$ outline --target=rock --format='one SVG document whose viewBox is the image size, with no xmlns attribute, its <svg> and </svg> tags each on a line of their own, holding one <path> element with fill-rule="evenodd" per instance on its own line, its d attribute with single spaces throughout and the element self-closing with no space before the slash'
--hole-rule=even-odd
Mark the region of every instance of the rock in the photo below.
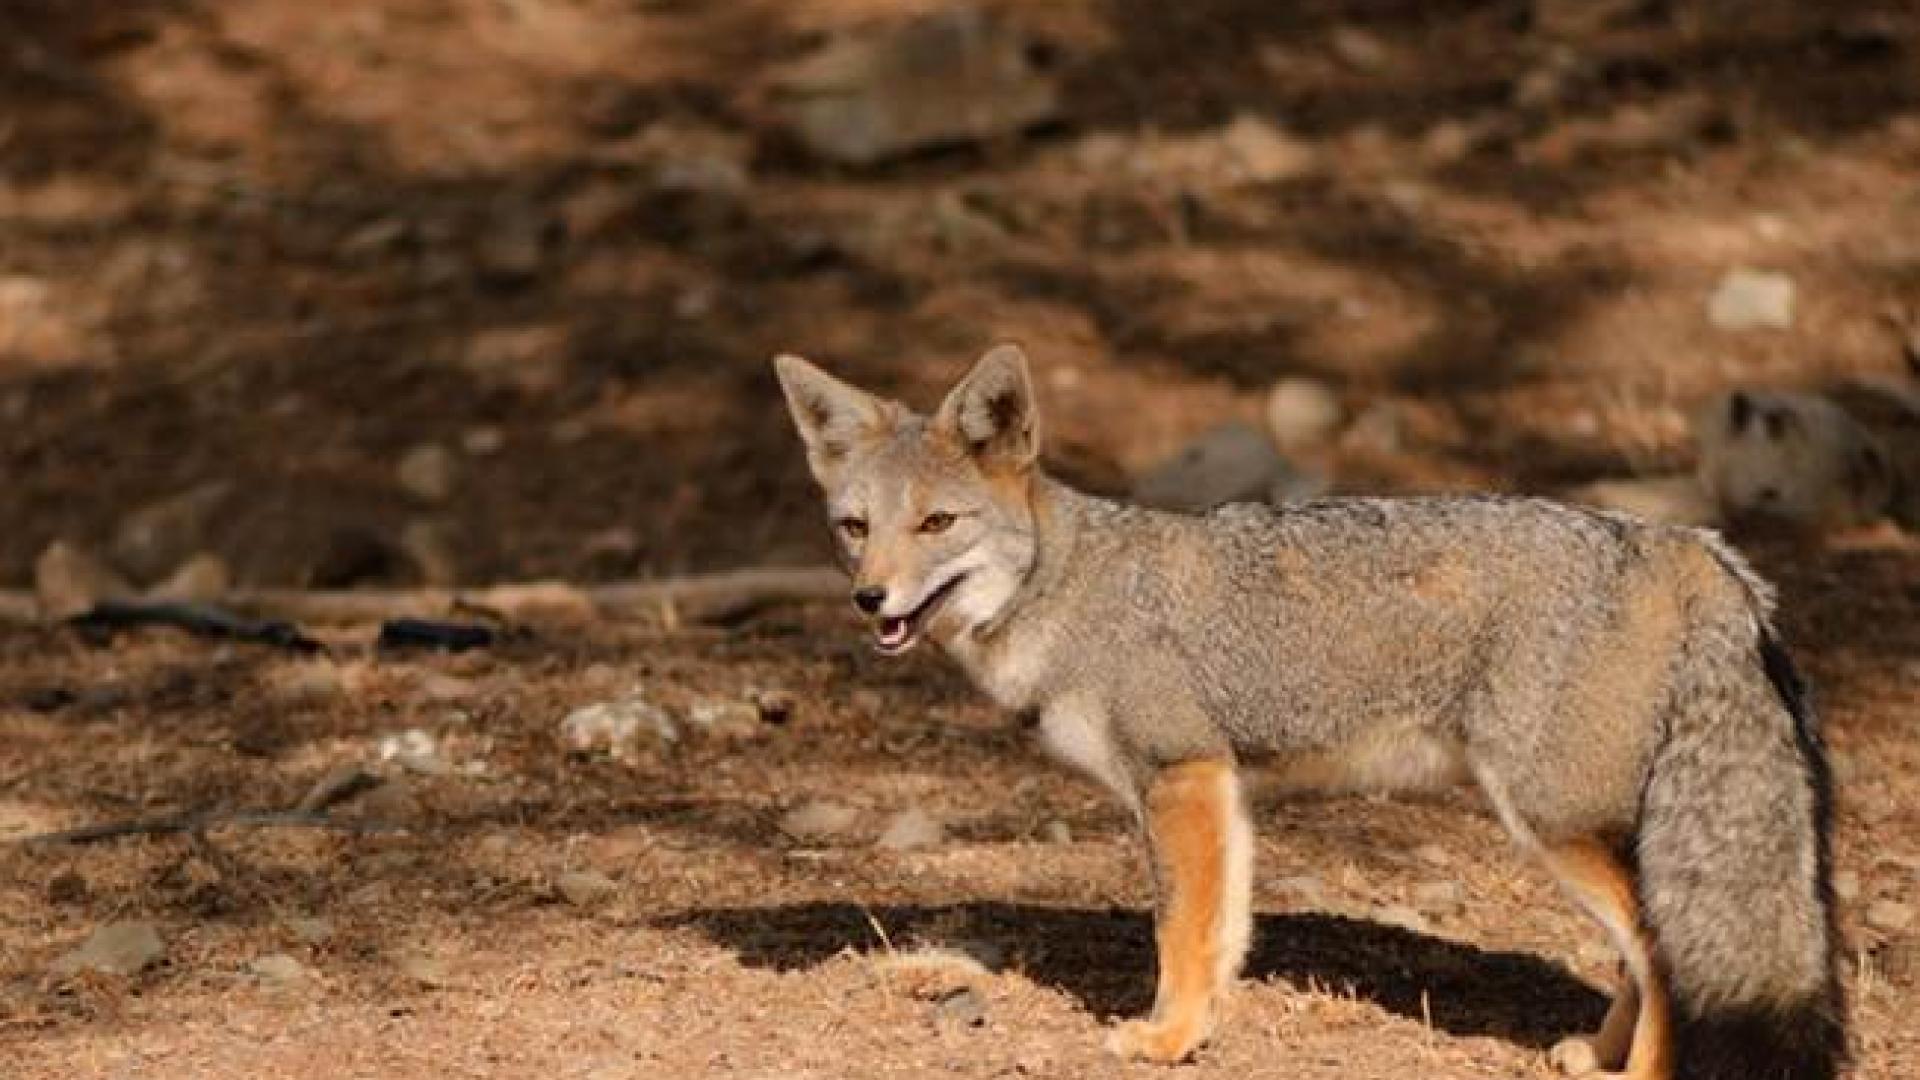
<svg viewBox="0 0 1920 1080">
<path fill-rule="evenodd" d="M 703 737 L 725 741 L 748 741 L 766 734 L 767 726 L 762 722 L 760 709 L 750 701 L 697 701 L 686 713 L 687 728 Z"/>
<path fill-rule="evenodd" d="M 1434 881 L 1415 885 L 1411 895 L 1413 906 L 1422 912 L 1438 915 L 1447 915 L 1459 911 L 1465 904 L 1464 890 L 1458 883 L 1450 881 Z"/>
<path fill-rule="evenodd" d="M 422 729 L 416 728 L 382 737 L 376 747 L 377 757 L 384 762 L 392 762 L 409 771 L 429 775 L 442 775 L 450 771 L 449 765 L 440 755 L 437 741 L 432 734 Z"/>
<path fill-rule="evenodd" d="M 409 949 L 394 956 L 394 966 L 403 974 L 423 986 L 430 987 L 446 987 L 454 984 L 455 978 L 451 967 L 446 958 L 436 953 L 419 949 Z"/>
<path fill-rule="evenodd" d="M 1183 512 L 1204 512 L 1229 503 L 1272 500 L 1285 492 L 1294 472 L 1265 433 L 1246 424 L 1232 423 L 1203 434 L 1166 460 L 1148 470 L 1135 485 L 1134 498 L 1144 505 Z"/>
<path fill-rule="evenodd" d="M 1740 389 L 1712 400 L 1695 416 L 1694 433 L 1699 452 L 1697 474 L 1701 488 L 1727 518 L 1764 518 L 1808 528 L 1842 528 L 1871 523 L 1885 514 L 1893 502 L 1896 483 L 1893 466 L 1881 444 L 1834 402 L 1817 395 Z"/>
<path fill-rule="evenodd" d="M 151 581 L 173 570 L 213 546 L 218 529 L 233 504 L 234 484 L 216 479 L 140 507 L 120 520 L 109 548 L 112 559 L 139 580 Z"/>
<path fill-rule="evenodd" d="M 459 578 L 457 557 L 441 523 L 425 520 L 415 520 L 407 523 L 401 531 L 399 546 L 416 570 L 420 584 L 432 588 L 444 588 L 454 585 Z"/>
<path fill-rule="evenodd" d="M 1361 28 L 1350 26 L 1339 26 L 1332 31 L 1328 44 L 1333 54 L 1346 65 L 1360 72 L 1378 72 L 1389 66 L 1392 58 L 1389 49 L 1377 37 Z"/>
<path fill-rule="evenodd" d="M 798 708 L 798 698 L 793 692 L 781 689 L 754 688 L 746 694 L 758 711 L 761 721 L 765 724 L 776 726 L 784 725 L 792 720 Z"/>
<path fill-rule="evenodd" d="M 860 812 L 851 806 L 827 800 L 813 799 L 799 805 L 782 816 L 779 823 L 780 830 L 795 840 L 810 843 L 823 843 L 847 840 L 857 827 L 861 817 Z"/>
<path fill-rule="evenodd" d="M 511 387 L 528 394 L 541 394 L 553 389 L 560 383 L 572 340 L 571 330 L 563 324 L 534 324 L 488 328 L 477 331 L 468 343 L 462 362 L 466 369 L 486 381 Z"/>
<path fill-rule="evenodd" d="M 324 703 L 340 696 L 346 690 L 346 682 L 337 663 L 329 659 L 296 661 L 288 664 L 273 673 L 272 682 L 274 692 L 285 704 L 300 705 L 314 705 Z"/>
<path fill-rule="evenodd" d="M 1601 508 L 1620 511 L 1653 521 L 1696 526 L 1710 526 L 1718 523 L 1720 515 L 1714 501 L 1693 476 L 1669 476 L 1596 481 L 1569 491 L 1566 496 L 1573 501 Z"/>
<path fill-rule="evenodd" d="M 939 999 L 934 1006 L 935 1017 L 939 1022 L 968 1027 L 980 1027 L 986 1024 L 986 1006 L 983 997 L 971 988 L 960 988 Z"/>
<path fill-rule="evenodd" d="M 148 599 L 157 601 L 206 604 L 216 602 L 226 595 L 231 586 L 231 572 L 225 560 L 211 553 L 202 553 L 188 559 L 163 580 L 149 589 L 146 595 Z"/>
<path fill-rule="evenodd" d="M 1902 931 L 1908 928 L 1914 922 L 1914 910 L 1909 904 L 1889 899 L 1881 899 L 1873 902 L 1868 906 L 1864 914 L 1864 919 L 1868 926 L 1881 931 L 1891 933 Z"/>
<path fill-rule="evenodd" d="M 868 165 L 928 148 L 1006 136 L 1060 116 L 1060 92 L 1038 43 L 969 5 L 939 10 L 881 30 L 836 38 L 774 77 L 770 102 L 775 117 L 813 154 L 845 164 Z"/>
<path fill-rule="evenodd" d="M 1858 874 L 1850 870 L 1840 870 L 1833 875 L 1833 887 L 1835 896 L 1843 902 L 1850 903 L 1857 899 L 1861 893 L 1861 882 Z"/>
<path fill-rule="evenodd" d="M 918 807 L 902 811 L 891 819 L 875 843 L 876 847 L 887 851 L 902 852 L 938 846 L 945 840 L 945 829 L 940 821 Z"/>
<path fill-rule="evenodd" d="M 442 502 L 452 494 L 457 465 L 454 457 L 445 447 L 430 444 L 414 447 L 403 456 L 396 467 L 396 479 L 403 489 L 420 500 L 430 502 Z"/>
<path fill-rule="evenodd" d="M 554 881 L 557 892 L 573 905 L 581 907 L 593 907 L 613 897 L 618 891 L 618 884 L 607 876 L 594 870 L 562 872 Z"/>
<path fill-rule="evenodd" d="M 1043 837 L 1049 842 L 1059 844 L 1068 844 L 1073 842 L 1073 833 L 1068 823 L 1057 819 L 1048 821 L 1043 827 L 1042 832 Z"/>
<path fill-rule="evenodd" d="M 259 956 L 248 964 L 248 972 L 264 984 L 280 986 L 295 986 L 307 983 L 313 976 L 311 970 L 291 955 L 280 953 Z"/>
<path fill-rule="evenodd" d="M 1795 283 L 1787 274 L 1739 268 L 1727 273 L 1709 299 L 1707 311 L 1709 319 L 1716 327 L 1729 330 L 1741 330 L 1759 328 L 1784 329 L 1791 327 L 1794 320 Z"/>
<path fill-rule="evenodd" d="M 665 744 L 676 743 L 680 736 L 679 728 L 667 712 L 636 693 L 618 700 L 583 706 L 572 711 L 561 722 L 562 739 L 575 751 L 589 752 L 603 749 L 617 761 L 632 759 L 641 738 L 649 737 Z"/>
<path fill-rule="evenodd" d="M 35 562 L 35 585 L 36 597 L 42 617 L 49 620 L 64 620 L 85 613 L 103 600 L 127 599 L 133 595 L 133 589 L 123 577 L 82 548 L 57 540 L 44 550 Z"/>
<path fill-rule="evenodd" d="M 165 955 L 165 945 L 155 925 L 145 921 L 124 921 L 109 924 L 98 929 L 80 946 L 57 959 L 51 968 L 56 976 L 67 976 L 88 970 L 117 975 L 134 975 L 155 964 Z"/>
<path fill-rule="evenodd" d="M 333 924 L 326 919 L 314 917 L 293 917 L 285 920 L 285 926 L 295 939 L 308 946 L 316 946 L 324 944 L 333 938 L 335 931 Z"/>
<path fill-rule="evenodd" d="M 500 451 L 505 446 L 505 436 L 500 428 L 488 424 L 468 429 L 462 436 L 461 442 L 462 448 L 468 455 L 478 457 L 492 456 Z"/>
<path fill-rule="evenodd" d="M 1344 410 L 1338 398 L 1328 385 L 1317 379 L 1298 377 L 1279 380 L 1269 393 L 1266 409 L 1268 432 L 1282 451 L 1322 445 L 1329 442 L 1344 421 Z"/>
</svg>

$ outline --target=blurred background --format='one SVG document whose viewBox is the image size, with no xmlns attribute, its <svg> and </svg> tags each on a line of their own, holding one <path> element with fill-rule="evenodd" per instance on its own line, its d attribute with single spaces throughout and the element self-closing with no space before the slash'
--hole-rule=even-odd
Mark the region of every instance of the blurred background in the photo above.
<svg viewBox="0 0 1920 1080">
<path fill-rule="evenodd" d="M 1003 4 L 589 0 L 342 0 L 338 3 L 19 0 L 0 9 L 0 519 L 0 582 L 25 586 L 47 545 L 64 540 L 146 586 L 205 554 L 245 587 L 608 579 L 825 557 L 824 534 L 765 360 L 789 350 L 924 406 L 992 340 L 1022 339 L 1038 363 L 1055 467 L 1086 486 L 1125 493 L 1194 439 L 1234 420 L 1275 436 L 1285 463 L 1230 445 L 1226 470 L 1292 469 L 1302 490 L 1514 489 L 1540 491 L 1693 469 L 1692 411 L 1733 387 L 1818 389 L 1854 378 L 1901 377 L 1908 305 L 1920 302 L 1920 19 L 1910 5 L 1525 0 Z M 1269 388 L 1288 377 L 1301 385 L 1268 423 Z"/>
<path fill-rule="evenodd" d="M 0 1072 L 22 1076 L 1116 1076 L 1098 1027 L 1147 1006 L 1151 903 L 1126 816 L 1102 791 L 1054 766 L 929 649 L 892 663 L 872 656 L 832 573 L 724 579 L 717 606 L 671 583 L 710 571 L 825 564 L 828 532 L 767 360 L 788 351 L 925 409 L 993 341 L 1019 339 L 1033 356 L 1050 467 L 1083 487 L 1179 509 L 1337 492 L 1532 491 L 1727 529 L 1783 591 L 1782 628 L 1817 686 L 1841 791 L 1836 857 L 1861 1079 L 1920 1075 L 1920 539 L 1920 9 L 1910 0 L 123 0 L 0 0 L 0 990 Z M 1613 962 L 1598 933 L 1516 858 L 1473 799 L 1281 801 L 1254 782 L 1262 817 L 1257 944 L 1230 1032 L 1185 1075 L 1549 1077 L 1544 1048 L 1599 1018 Z M 100 601 L 167 600 L 170 632 Z M 401 612 L 457 622 L 385 637 L 377 623 Z"/>
</svg>

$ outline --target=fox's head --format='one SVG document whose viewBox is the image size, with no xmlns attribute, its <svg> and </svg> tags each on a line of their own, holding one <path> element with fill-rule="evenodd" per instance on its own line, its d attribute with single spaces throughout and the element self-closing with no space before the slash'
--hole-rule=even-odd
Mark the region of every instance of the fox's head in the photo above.
<svg viewBox="0 0 1920 1080">
<path fill-rule="evenodd" d="M 927 632 L 943 644 L 990 622 L 1003 611 L 1034 564 L 1036 547 L 1031 495 L 1039 446 L 1036 412 L 1025 353 L 1005 343 L 987 351 L 929 418 L 849 385 L 794 356 L 776 357 L 775 366 L 815 477 L 822 487 L 841 556 L 853 580 L 853 603 L 873 621 L 875 648 L 888 655 L 905 652 Z"/>
</svg>

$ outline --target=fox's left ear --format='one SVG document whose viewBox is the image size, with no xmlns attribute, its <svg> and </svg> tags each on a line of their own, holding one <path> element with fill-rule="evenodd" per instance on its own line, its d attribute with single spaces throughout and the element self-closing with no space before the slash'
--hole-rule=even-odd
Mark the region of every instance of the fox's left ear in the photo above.
<svg viewBox="0 0 1920 1080">
<path fill-rule="evenodd" d="M 1016 344 L 1002 343 L 986 352 L 942 403 L 935 422 L 958 438 L 982 468 L 1016 471 L 1031 467 L 1040 452 L 1038 418 L 1025 351 Z"/>
</svg>

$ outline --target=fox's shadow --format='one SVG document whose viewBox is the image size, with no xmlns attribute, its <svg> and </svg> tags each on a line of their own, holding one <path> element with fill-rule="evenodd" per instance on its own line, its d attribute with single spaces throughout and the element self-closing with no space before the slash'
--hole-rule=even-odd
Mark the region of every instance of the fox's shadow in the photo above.
<svg viewBox="0 0 1920 1080">
<path fill-rule="evenodd" d="M 1491 1035 L 1541 1049 L 1568 1034 L 1596 1028 L 1606 1008 L 1606 998 L 1568 972 L 1532 954 L 1489 951 L 1383 924 L 1324 914 L 1259 915 L 1245 974 L 1252 979 L 1282 978 L 1297 986 L 1343 991 L 1456 1035 Z M 876 923 L 894 944 L 922 939 L 945 942 L 961 938 L 1003 948 L 1011 966 L 1080 1000 L 1087 1009 L 1102 1016 L 1139 1015 L 1151 1004 L 1152 930 L 1145 914 L 1123 910 L 1093 911 L 990 902 L 952 905 L 872 907 L 827 903 L 692 911 L 665 920 L 670 925 L 695 928 L 736 953 L 747 966 L 789 970 L 814 966 L 847 949 L 880 948 Z"/>
</svg>

